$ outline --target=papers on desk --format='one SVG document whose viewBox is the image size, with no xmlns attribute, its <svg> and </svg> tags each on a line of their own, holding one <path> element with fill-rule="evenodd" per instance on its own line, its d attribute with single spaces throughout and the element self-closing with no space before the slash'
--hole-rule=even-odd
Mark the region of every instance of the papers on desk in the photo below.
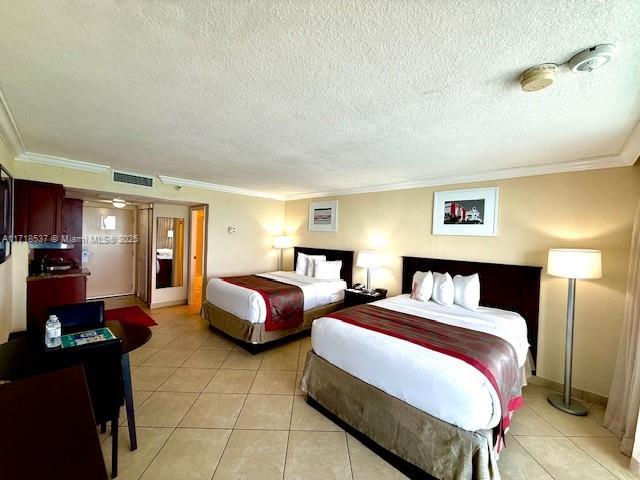
<svg viewBox="0 0 640 480">
<path fill-rule="evenodd" d="M 115 340 L 116 338 L 110 330 L 111 329 L 104 327 L 106 328 L 99 328 L 71 334 L 61 335 L 61 346 L 63 349 L 73 347 L 94 343 Z"/>
</svg>

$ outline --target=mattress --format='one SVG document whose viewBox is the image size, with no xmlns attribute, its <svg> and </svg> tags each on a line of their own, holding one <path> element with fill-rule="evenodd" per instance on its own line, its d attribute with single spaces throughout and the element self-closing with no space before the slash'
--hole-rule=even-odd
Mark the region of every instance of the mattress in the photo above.
<svg viewBox="0 0 640 480">
<path fill-rule="evenodd" d="M 256 291 L 228 283 L 218 278 L 213 278 L 207 283 L 206 298 L 208 302 L 244 320 L 254 323 L 264 323 L 266 318 L 266 305 L 263 297 Z M 344 300 L 344 291 L 347 287 L 345 280 L 324 280 L 297 274 L 293 272 L 278 271 L 258 275 L 266 278 L 297 286 L 302 290 L 304 297 L 304 311 Z"/>
<path fill-rule="evenodd" d="M 315 353 L 337 367 L 359 379 L 435 417 L 468 431 L 474 431 L 493 428 L 498 424 L 501 416 L 500 400 L 489 380 L 477 369 L 463 361 L 409 342 L 330 318 L 325 317 L 315 320 L 312 329 L 312 346 Z M 519 366 L 523 369 L 527 362 L 528 346 L 526 322 L 518 313 L 484 307 L 471 311 L 455 305 L 445 307 L 432 302 L 421 302 L 411 299 L 409 295 L 402 295 L 372 303 L 376 306 L 483 332 L 498 336 L 509 342 L 516 350 Z"/>
</svg>

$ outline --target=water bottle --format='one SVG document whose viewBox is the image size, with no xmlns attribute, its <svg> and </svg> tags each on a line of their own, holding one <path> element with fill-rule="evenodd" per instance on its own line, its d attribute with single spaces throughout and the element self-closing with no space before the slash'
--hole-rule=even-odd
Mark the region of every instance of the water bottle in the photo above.
<svg viewBox="0 0 640 480">
<path fill-rule="evenodd" d="M 56 315 L 50 315 L 45 325 L 45 343 L 48 348 L 55 348 L 61 346 L 61 323 Z"/>
</svg>

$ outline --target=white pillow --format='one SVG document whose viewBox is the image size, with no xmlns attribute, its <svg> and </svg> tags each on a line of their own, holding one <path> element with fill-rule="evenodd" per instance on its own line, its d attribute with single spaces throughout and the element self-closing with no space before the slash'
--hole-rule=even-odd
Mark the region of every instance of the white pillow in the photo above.
<svg viewBox="0 0 640 480">
<path fill-rule="evenodd" d="M 435 272 L 433 274 L 433 290 L 432 299 L 439 304 L 445 306 L 449 306 L 453 305 L 454 299 L 454 286 L 453 281 L 449 273 L 442 274 Z"/>
<path fill-rule="evenodd" d="M 453 278 L 454 290 L 454 303 L 471 310 L 475 310 L 479 307 L 480 295 L 480 289 L 479 274 L 472 274 L 474 275 L 466 276 L 457 275 Z"/>
<path fill-rule="evenodd" d="M 315 267 L 315 262 L 318 261 L 326 261 L 326 256 L 322 255 L 307 255 L 307 263 L 305 276 L 314 277 Z"/>
<path fill-rule="evenodd" d="M 303 253 L 298 253 L 297 256 L 296 266 L 295 273 L 301 275 L 306 275 L 307 265 L 308 261 L 307 259 L 307 255 Z"/>
<path fill-rule="evenodd" d="M 340 272 L 342 265 L 342 261 L 322 261 L 314 260 L 314 277 L 319 279 L 330 280 L 340 280 Z"/>
<path fill-rule="evenodd" d="M 433 275 L 431 271 L 425 272 L 416 271 L 414 274 L 412 284 L 411 298 L 418 300 L 416 301 L 426 302 L 431 298 L 433 290 Z"/>
</svg>

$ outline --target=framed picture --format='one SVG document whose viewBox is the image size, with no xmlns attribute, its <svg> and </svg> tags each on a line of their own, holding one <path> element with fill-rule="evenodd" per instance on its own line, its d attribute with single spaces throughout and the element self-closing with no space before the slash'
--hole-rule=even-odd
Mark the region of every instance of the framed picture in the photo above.
<svg viewBox="0 0 640 480">
<path fill-rule="evenodd" d="M 434 192 L 433 224 L 432 233 L 436 235 L 459 235 L 482 236 L 497 236 L 498 207 L 499 203 L 499 187 L 494 187 L 487 188 Z"/>
<path fill-rule="evenodd" d="M 309 209 L 309 231 L 330 232 L 337 232 L 338 200 L 330 201 L 310 202 Z"/>
</svg>

